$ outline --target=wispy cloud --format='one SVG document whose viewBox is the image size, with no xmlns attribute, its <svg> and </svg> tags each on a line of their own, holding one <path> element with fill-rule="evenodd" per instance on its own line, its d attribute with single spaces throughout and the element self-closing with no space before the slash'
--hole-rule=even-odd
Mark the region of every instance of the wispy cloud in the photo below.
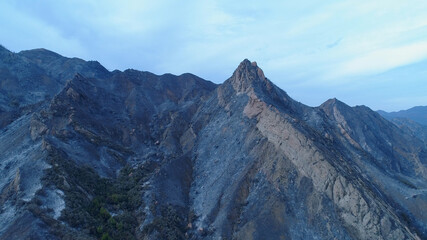
<svg viewBox="0 0 427 240">
<path fill-rule="evenodd" d="M 6 2 L 0 2 L 0 22 L 2 26 L 0 29 L 1 43 L 2 44 L 16 51 L 43 47 L 69 55 L 78 55 L 82 57 L 88 57 L 84 48 L 85 48 L 78 39 L 64 36 L 58 29 L 47 24 L 40 20 L 39 18 L 26 14 L 10 4 Z"/>
<path fill-rule="evenodd" d="M 427 41 L 423 41 L 403 46 L 398 46 L 375 50 L 362 55 L 339 64 L 336 71 L 332 74 L 331 78 L 336 78 L 346 76 L 376 74 L 397 67 L 420 61 L 427 58 Z"/>
<path fill-rule="evenodd" d="M 332 90 L 336 86 L 351 83 L 352 79 L 379 73 L 427 58 L 427 3 L 423 0 L 387 0 L 369 1 L 351 0 L 337 1 L 333 0 L 281 1 L 262 2 L 249 0 L 244 3 L 221 0 L 189 1 L 160 0 L 156 1 L 140 0 L 117 1 L 75 0 L 62 1 L 46 0 L 42 4 L 29 0 L 16 1 L 7 0 L 0 2 L 0 42 L 14 51 L 44 46 L 67 56 L 77 56 L 89 59 L 97 59 L 110 69 L 133 68 L 152 71 L 157 73 L 170 72 L 174 73 L 193 72 L 205 78 L 219 82 L 225 80 L 243 58 L 256 60 L 270 79 L 283 88 L 328 85 Z"/>
</svg>

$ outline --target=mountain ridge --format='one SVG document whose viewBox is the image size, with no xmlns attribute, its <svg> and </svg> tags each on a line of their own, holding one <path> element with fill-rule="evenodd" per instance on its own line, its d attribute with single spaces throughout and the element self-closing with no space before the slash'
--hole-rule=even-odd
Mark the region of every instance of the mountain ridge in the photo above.
<svg viewBox="0 0 427 240">
<path fill-rule="evenodd" d="M 0 173 L 3 179 L 0 183 L 0 200 L 4 203 L 0 216 L 0 239 L 17 239 L 32 236 L 37 239 L 93 239 L 102 237 L 148 239 L 334 239 L 420 239 L 426 237 L 426 218 L 421 210 L 427 208 L 427 149 L 425 144 L 408 131 L 398 127 L 365 106 L 350 107 L 336 99 L 329 100 L 318 107 L 312 108 L 295 101 L 268 79 L 256 63 L 245 58 L 223 84 L 217 85 L 191 74 L 176 76 L 171 74 L 159 75 L 133 70 L 106 72 L 96 64 L 46 57 L 33 51 L 41 65 L 53 71 L 49 76 L 57 82 L 64 82 L 59 90 L 39 104 L 38 108 L 17 113 L 16 117 L 5 121 L 0 131 Z M 17 232 L 16 227 L 32 221 L 24 231 Z M 83 68 L 83 73 L 75 72 L 66 82 L 61 78 Z M 67 69 L 63 63 L 73 65 Z"/>
<path fill-rule="evenodd" d="M 406 118 L 416 122 L 425 126 L 427 126 L 427 106 L 416 106 L 409 109 L 392 112 L 387 112 L 380 110 L 376 111 L 379 113 L 384 117 L 390 120 L 394 119 L 395 118 Z"/>
</svg>

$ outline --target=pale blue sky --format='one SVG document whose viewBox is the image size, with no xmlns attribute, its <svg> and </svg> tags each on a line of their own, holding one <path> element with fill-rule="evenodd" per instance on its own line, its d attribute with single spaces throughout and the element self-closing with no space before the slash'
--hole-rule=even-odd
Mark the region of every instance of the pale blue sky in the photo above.
<svg viewBox="0 0 427 240">
<path fill-rule="evenodd" d="M 71 0 L 67 1 L 47 0 L 2 0 L 0 4 L 0 43 L 14 52 L 41 47 L 52 50 L 68 57 L 78 57 L 88 60 L 97 60 L 109 70 L 130 68 L 149 71 L 159 74 L 169 72 L 175 74 L 190 72 L 217 83 L 221 83 L 229 77 L 240 62 L 245 58 L 256 61 L 270 79 L 295 99 L 311 106 L 317 106 L 329 98 L 335 97 L 351 105 L 366 105 L 375 110 L 380 109 L 389 111 L 409 108 L 418 105 L 427 105 L 427 0 L 381 0 L 371 1 L 360 0 L 252 1 L 205 1 L 201 0 L 175 1 L 152 0 L 118 1 Z"/>
</svg>

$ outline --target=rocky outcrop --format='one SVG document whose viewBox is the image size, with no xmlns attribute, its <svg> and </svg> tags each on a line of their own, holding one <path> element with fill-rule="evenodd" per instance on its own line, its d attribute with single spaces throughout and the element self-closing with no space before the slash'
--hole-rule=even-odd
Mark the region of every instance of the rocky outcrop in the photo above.
<svg viewBox="0 0 427 240">
<path fill-rule="evenodd" d="M 20 185 L 20 177 L 19 167 L 16 172 L 15 176 L 11 182 L 2 189 L 0 196 L 0 204 L 3 205 L 8 200 L 16 200 L 17 196 L 19 192 L 20 188 L 19 183 Z"/>
</svg>

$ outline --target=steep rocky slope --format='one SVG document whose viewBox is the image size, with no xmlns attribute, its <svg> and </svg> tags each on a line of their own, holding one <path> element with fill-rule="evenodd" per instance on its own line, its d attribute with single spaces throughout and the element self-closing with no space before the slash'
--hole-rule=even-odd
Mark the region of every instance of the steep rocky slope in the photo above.
<svg viewBox="0 0 427 240">
<path fill-rule="evenodd" d="M 201 139 L 215 139 L 219 143 L 217 149 L 212 149 L 203 144 L 195 152 L 197 156 L 193 175 L 197 176 L 193 184 L 194 210 L 201 219 L 195 222 L 198 227 L 215 229 L 212 238 L 220 237 L 289 238 L 303 239 L 318 238 L 329 239 L 334 237 L 343 238 L 418 238 L 407 227 L 407 223 L 396 213 L 394 203 L 382 197 L 382 193 L 363 172 L 369 169 L 377 169 L 376 166 L 367 166 L 355 163 L 358 158 L 362 163 L 383 160 L 361 148 L 356 149 L 351 140 L 346 138 L 347 130 L 338 129 L 341 123 L 329 116 L 325 106 L 316 109 L 307 107 L 294 101 L 264 77 L 263 73 L 256 65 L 245 60 L 230 79 L 217 89 L 211 100 L 216 104 L 208 103 L 209 107 L 216 106 L 214 118 L 209 121 L 199 134 Z M 374 139 L 371 148 L 380 149 L 382 143 Z M 419 164 L 420 172 L 424 171 L 424 167 L 417 158 L 409 160 Z M 412 153 L 418 154 L 419 149 L 404 149 L 408 155 Z M 203 188 L 209 189 L 209 195 L 197 194 Z M 350 117 L 364 121 L 363 117 L 353 113 Z M 389 154 L 387 157 L 399 162 L 403 160 Z M 380 117 L 375 113 L 370 111 L 368 117 Z M 203 129 L 221 129 L 222 131 L 207 131 Z M 382 120 L 389 128 L 394 125 Z M 236 123 L 240 125 L 240 131 L 232 131 L 237 128 Z M 420 174 L 415 177 L 422 180 L 424 175 Z M 206 164 L 213 167 L 205 169 Z M 358 132 L 357 126 L 352 126 Z"/>
<path fill-rule="evenodd" d="M 427 179 L 426 171 L 427 151 L 425 143 L 412 134 L 397 127 L 366 107 L 350 107 L 333 98 L 315 109 L 295 101 L 266 78 L 256 63 L 244 60 L 229 79 L 219 86 L 190 74 L 158 76 L 150 73 L 132 70 L 108 72 L 97 63 L 65 58 L 45 50 L 33 50 L 15 54 L 3 49 L 1 59 L 18 58 L 13 64 L 4 63 L 0 82 L 4 92 L 14 88 L 10 75 L 23 86 L 28 79 L 14 72 L 24 63 L 33 66 L 28 75 L 38 71 L 56 84 L 39 82 L 38 91 L 46 91 L 47 98 L 31 98 L 28 91 L 11 91 L 21 103 L 14 107 L 3 107 L 3 113 L 16 112 L 12 117 L 0 115 L 4 127 L 0 131 L 0 203 L 0 239 L 95 239 L 100 238 L 129 239 L 426 239 Z M 38 106 L 23 111 L 22 105 Z"/>
<path fill-rule="evenodd" d="M 408 133 L 413 135 L 423 141 L 427 144 L 427 126 L 418 123 L 409 119 L 405 118 L 394 118 L 390 121 L 392 122 L 404 131 Z"/>
<path fill-rule="evenodd" d="M 48 101 L 57 93 L 62 89 L 66 81 L 72 78 L 77 72 L 89 77 L 105 77 L 110 73 L 97 62 L 93 61 L 87 62 L 77 58 L 65 58 L 53 52 L 43 49 L 37 49 L 15 53 L 11 52 L 0 45 L 0 74 L 1 78 L 0 89 L 0 129 L 23 114 L 29 112 L 38 105 L 44 101 Z"/>
</svg>

